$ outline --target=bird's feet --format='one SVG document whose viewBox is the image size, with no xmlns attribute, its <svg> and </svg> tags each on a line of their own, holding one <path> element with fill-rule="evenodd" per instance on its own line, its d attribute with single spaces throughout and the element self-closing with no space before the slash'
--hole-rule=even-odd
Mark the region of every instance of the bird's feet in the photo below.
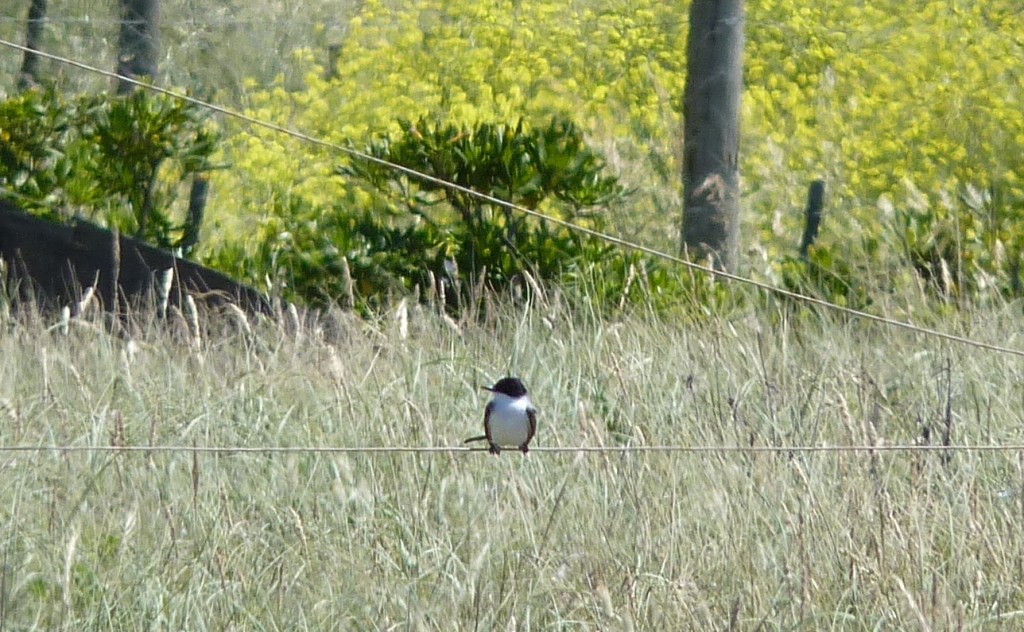
<svg viewBox="0 0 1024 632">
<path fill-rule="evenodd" d="M 497 444 L 491 443 L 489 449 L 489 453 L 495 455 L 499 455 L 501 450 Z"/>
<path fill-rule="evenodd" d="M 524 454 L 528 454 L 529 450 L 528 444 L 526 443 L 523 444 L 519 446 L 519 450 Z"/>
</svg>

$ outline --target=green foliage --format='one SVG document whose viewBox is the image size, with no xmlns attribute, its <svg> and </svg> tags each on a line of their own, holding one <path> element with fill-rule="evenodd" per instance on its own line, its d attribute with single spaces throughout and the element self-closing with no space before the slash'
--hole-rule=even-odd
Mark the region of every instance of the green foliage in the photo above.
<svg viewBox="0 0 1024 632">
<path fill-rule="evenodd" d="M 480 123 L 472 127 L 434 122 L 421 118 L 416 124 L 400 120 L 400 134 L 386 134 L 371 143 L 365 152 L 376 158 L 518 205 L 533 209 L 552 197 L 570 211 L 569 218 L 574 219 L 587 207 L 604 206 L 622 199 L 623 190 L 615 177 L 604 175 L 605 161 L 587 146 L 579 129 L 569 120 L 552 120 L 546 128 L 531 128 L 520 121 L 515 125 Z M 414 185 L 428 194 L 406 197 L 414 212 L 435 205 L 439 196 L 460 214 L 465 224 L 482 224 L 493 203 L 423 178 Z M 405 183 L 407 175 L 381 163 L 359 161 L 343 173 L 358 175 L 383 191 L 389 183 Z M 509 219 L 510 223 L 522 221 Z"/>
<path fill-rule="evenodd" d="M 206 123 L 202 111 L 186 102 L 138 90 L 125 97 L 105 100 L 97 109 L 95 118 L 87 124 L 85 141 L 94 146 L 95 182 L 99 190 L 122 200 L 130 211 L 130 217 L 114 220 L 120 229 L 163 248 L 177 247 L 192 228 L 186 225 L 176 226 L 166 210 L 178 184 L 196 174 L 211 170 L 209 158 L 215 147 L 217 135 Z M 163 168 L 171 169 L 175 181 L 172 187 L 161 186 L 160 175 Z M 176 239 L 176 231 L 182 232 Z"/>
<path fill-rule="evenodd" d="M 285 270 L 287 288 L 292 296 L 316 303 L 330 303 L 353 294 L 362 305 L 376 305 L 392 293 L 419 290 L 443 295 L 450 306 L 459 308 L 480 286 L 499 291 L 524 282 L 524 272 L 537 281 L 559 280 L 572 271 L 606 263 L 612 249 L 569 230 L 433 181 L 409 176 L 381 162 L 393 163 L 492 197 L 549 213 L 562 219 L 602 228 L 601 207 L 623 198 L 626 193 L 613 177 L 604 175 L 604 160 L 588 146 L 573 123 L 558 119 L 543 127 L 482 123 L 469 127 L 423 120 L 399 122 L 399 132 L 382 134 L 370 142 L 364 151 L 378 162 L 355 159 L 336 170 L 350 190 L 369 189 L 371 204 L 318 207 L 299 197 L 279 196 L 272 221 L 266 223 L 256 250 L 256 260 L 264 263 L 272 277 Z"/>
<path fill-rule="evenodd" d="M 600 317 L 632 311 L 638 309 L 648 311 L 660 317 L 672 316 L 685 323 L 706 321 L 710 316 L 721 316 L 745 308 L 748 296 L 708 274 L 633 251 L 610 251 L 605 258 L 567 272 L 560 280 L 560 287 L 568 295 L 570 304 L 580 307 L 587 306 Z"/>
<path fill-rule="evenodd" d="M 845 261 L 836 257 L 834 249 L 820 246 L 812 246 L 808 251 L 806 258 L 786 257 L 776 264 L 781 275 L 782 287 L 791 291 L 825 300 L 846 307 L 862 310 L 867 309 L 871 303 L 869 289 L 863 279 L 864 270 L 859 270 L 851 266 Z"/>
<path fill-rule="evenodd" d="M 0 194 L 25 208 L 56 216 L 56 208 L 68 201 L 68 194 L 75 189 L 74 183 L 76 173 L 74 161 L 68 154 L 78 136 L 79 106 L 85 104 L 66 102 L 53 92 L 28 91 L 0 103 Z"/>
<path fill-rule="evenodd" d="M 267 280 L 276 285 L 268 289 L 279 292 L 287 299 L 318 306 L 353 303 L 362 310 L 384 307 L 391 298 L 408 294 L 417 286 L 429 288 L 430 269 L 443 269 L 445 245 L 434 233 L 416 225 L 396 226 L 384 221 L 372 211 L 354 211 L 344 206 L 316 207 L 303 200 L 282 196 L 273 206 L 268 217 L 262 220 L 249 247 L 241 248 L 237 246 L 217 250 L 207 258 L 207 263 L 257 285 Z"/>
<path fill-rule="evenodd" d="M 401 120 L 399 134 L 386 134 L 370 143 L 365 153 L 388 163 L 400 165 L 445 182 L 527 208 L 544 210 L 570 222 L 585 220 L 599 228 L 605 225 L 597 209 L 623 198 L 624 192 L 614 177 L 603 175 L 604 160 L 586 145 L 578 129 L 570 121 L 558 120 L 543 128 L 532 128 L 521 121 L 515 125 L 481 123 L 471 127 L 420 120 L 415 124 Z M 359 161 L 341 171 L 364 180 L 389 197 L 389 205 L 399 213 L 420 218 L 425 232 L 433 235 L 432 240 L 446 244 L 444 254 L 475 281 L 482 274 L 494 289 L 504 288 L 525 270 L 544 280 L 556 279 L 564 268 L 571 268 L 583 259 L 596 260 L 605 255 L 605 248 L 589 246 L 580 235 L 435 181 L 412 177 L 380 163 Z"/>
<path fill-rule="evenodd" d="M 992 293 L 1008 297 L 1022 296 L 1020 273 L 1020 254 L 1024 241 L 1024 230 L 1020 224 L 1024 203 L 1013 203 L 1003 198 L 999 189 L 981 190 L 968 186 L 956 196 L 945 194 L 935 203 L 926 203 L 919 194 L 891 213 L 903 255 L 933 291 L 942 297 L 959 301 L 969 296 L 984 297 Z"/>
<path fill-rule="evenodd" d="M 108 225 L 164 248 L 178 247 L 195 226 L 176 224 L 169 212 L 183 182 L 211 170 L 210 160 L 219 136 L 208 124 L 202 110 L 182 101 L 137 90 L 128 96 L 86 95 L 68 99 L 51 90 L 31 90 L 0 103 L 0 139 L 0 194 L 31 210 L 57 219 L 61 208 L 80 210 Z"/>
<path fill-rule="evenodd" d="M 935 240 L 977 249 L 942 253 L 962 289 L 1004 284 L 1000 292 L 1013 293 L 1012 257 L 985 256 L 983 249 L 1001 243 L 1008 253 L 1021 241 L 1018 217 L 1024 205 L 1024 79 L 1013 62 L 1021 57 L 1018 2 L 1005 0 L 954 6 L 939 0 L 921 0 L 909 11 L 904 3 L 822 3 L 804 7 L 787 0 L 773 0 L 748 7 L 741 169 L 744 181 L 744 250 L 762 256 L 744 262 L 758 274 L 776 282 L 793 273 L 791 259 L 800 230 L 799 198 L 809 180 L 825 178 L 829 195 L 820 248 L 828 249 L 827 273 L 812 284 L 825 294 L 852 301 L 850 274 L 868 273 L 855 293 L 890 293 L 915 267 L 906 243 L 921 242 L 904 224 L 878 212 L 882 199 L 899 209 L 911 187 L 927 202 L 915 230 L 936 230 Z M 392 121 L 424 117 L 456 124 L 525 120 L 533 124 L 560 115 L 576 121 L 590 144 L 603 150 L 620 182 L 638 192 L 625 204 L 611 205 L 605 217 L 611 230 L 669 250 L 677 242 L 680 102 L 684 83 L 688 6 L 644 0 L 629 3 L 411 2 L 370 0 L 348 22 L 334 79 L 328 79 L 308 48 L 295 51 L 308 67 L 304 86 L 286 90 L 284 79 L 271 86 L 252 86 L 249 113 L 341 143 L 369 138 L 372 130 L 401 131 Z M 267 203 L 271 182 L 289 182 L 287 193 L 326 206 L 340 199 L 367 201 L 332 175 L 337 155 L 255 130 L 234 138 L 227 156 L 240 170 L 226 176 L 220 205 L 230 216 Z M 976 226 L 977 243 L 960 230 L 975 211 L 961 201 L 953 211 L 941 208 L 944 198 L 959 199 L 971 189 L 994 192 L 991 211 L 1006 220 L 991 234 Z"/>
</svg>

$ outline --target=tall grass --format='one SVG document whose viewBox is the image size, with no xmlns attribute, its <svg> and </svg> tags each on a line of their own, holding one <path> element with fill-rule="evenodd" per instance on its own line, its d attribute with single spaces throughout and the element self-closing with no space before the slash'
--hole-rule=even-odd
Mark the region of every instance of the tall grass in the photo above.
<svg viewBox="0 0 1024 632">
<path fill-rule="evenodd" d="M 941 629 L 1018 625 L 1024 606 L 1024 478 L 1018 453 L 530 453 L 283 454 L 158 452 L 69 452 L 0 452 L 0 626 L 4 629 L 781 629 Z M 756 312 L 681 326 L 638 314 L 610 322 L 553 307 L 493 307 L 489 321 L 460 328 L 417 307 L 367 322 L 342 320 L 327 334 L 311 326 L 295 331 L 266 321 L 247 331 L 236 319 L 210 320 L 202 341 L 180 328 L 144 322 L 133 339 L 111 335 L 95 322 L 73 320 L 65 333 L 47 318 L 3 318 L 0 340 L 0 445 L 453 446 L 479 430 L 485 395 L 476 388 L 510 372 L 523 376 L 541 412 L 537 446 L 672 445 L 871 445 L 930 441 L 941 446 L 948 419 L 951 445 L 1024 443 L 1021 421 L 1024 378 L 1019 360 L 940 344 L 908 334 L 767 305 Z M 974 315 L 975 331 L 1018 347 L 1018 318 L 1008 310 Z"/>
</svg>

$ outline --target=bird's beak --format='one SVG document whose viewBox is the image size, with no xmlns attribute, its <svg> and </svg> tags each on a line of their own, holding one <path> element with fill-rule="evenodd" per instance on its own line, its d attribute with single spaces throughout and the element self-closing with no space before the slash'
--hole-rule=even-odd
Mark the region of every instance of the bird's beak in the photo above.
<svg viewBox="0 0 1024 632">
<path fill-rule="evenodd" d="M 493 388 L 488 386 L 481 386 L 480 388 L 483 390 L 490 391 L 488 392 L 493 392 Z"/>
</svg>

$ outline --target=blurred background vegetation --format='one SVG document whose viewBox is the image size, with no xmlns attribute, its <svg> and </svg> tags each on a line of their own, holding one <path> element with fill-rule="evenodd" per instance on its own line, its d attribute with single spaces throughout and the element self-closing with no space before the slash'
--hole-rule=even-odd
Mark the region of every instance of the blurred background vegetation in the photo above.
<svg viewBox="0 0 1024 632">
<path fill-rule="evenodd" d="M 825 3 L 811 8 L 786 1 L 748 5 L 741 171 L 744 191 L 743 274 L 859 307 L 923 296 L 954 305 L 1019 296 L 1024 202 L 1024 118 L 1022 100 L 1020 9 L 1012 0 L 959 3 L 922 0 L 914 3 Z M 688 6 L 654 2 L 427 2 L 220 3 L 215 7 L 177 0 L 160 3 L 161 82 L 339 145 L 402 161 L 392 150 L 415 140 L 401 121 L 419 121 L 459 138 L 463 148 L 489 145 L 480 130 L 519 129 L 528 137 L 558 124 L 577 147 L 622 194 L 597 200 L 586 212 L 553 194 L 537 208 L 673 253 L 677 248 L 680 216 L 681 95 L 684 82 Z M 398 293 L 435 292 L 457 267 L 465 288 L 483 280 L 501 288 L 531 272 L 556 283 L 593 278 L 615 306 L 626 289 L 643 301 L 655 296 L 691 296 L 698 289 L 686 273 L 563 235 L 551 227 L 488 209 L 488 230 L 513 261 L 490 260 L 465 240 L 481 238 L 449 197 L 423 204 L 425 191 L 396 176 L 386 185 L 339 152 L 217 116 L 194 114 L 191 134 L 210 135 L 200 167 L 213 172 L 208 218 L 195 257 L 261 286 L 310 303 L 346 299 L 368 308 Z M 108 69 L 115 66 L 118 7 L 70 0 L 51 3 L 42 48 Z M 175 154 L 161 169 L 166 233 L 149 237 L 172 247 L 181 239 L 181 197 L 169 194 L 194 162 Z M 804 259 L 797 256 L 806 186 L 820 177 L 827 185 L 826 215 L 820 238 Z M 44 61 L 44 72 L 64 101 L 111 88 L 109 80 Z M 22 42 L 26 7 L 9 3 L 0 11 L 0 37 Z M 0 57 L 0 89 L 12 98 L 21 53 L 10 50 Z M 111 217 L 132 217 L 131 201 L 112 201 Z M 492 194 L 514 196 L 512 184 L 492 181 Z M 65 195 L 73 213 L 82 200 Z"/>
</svg>

